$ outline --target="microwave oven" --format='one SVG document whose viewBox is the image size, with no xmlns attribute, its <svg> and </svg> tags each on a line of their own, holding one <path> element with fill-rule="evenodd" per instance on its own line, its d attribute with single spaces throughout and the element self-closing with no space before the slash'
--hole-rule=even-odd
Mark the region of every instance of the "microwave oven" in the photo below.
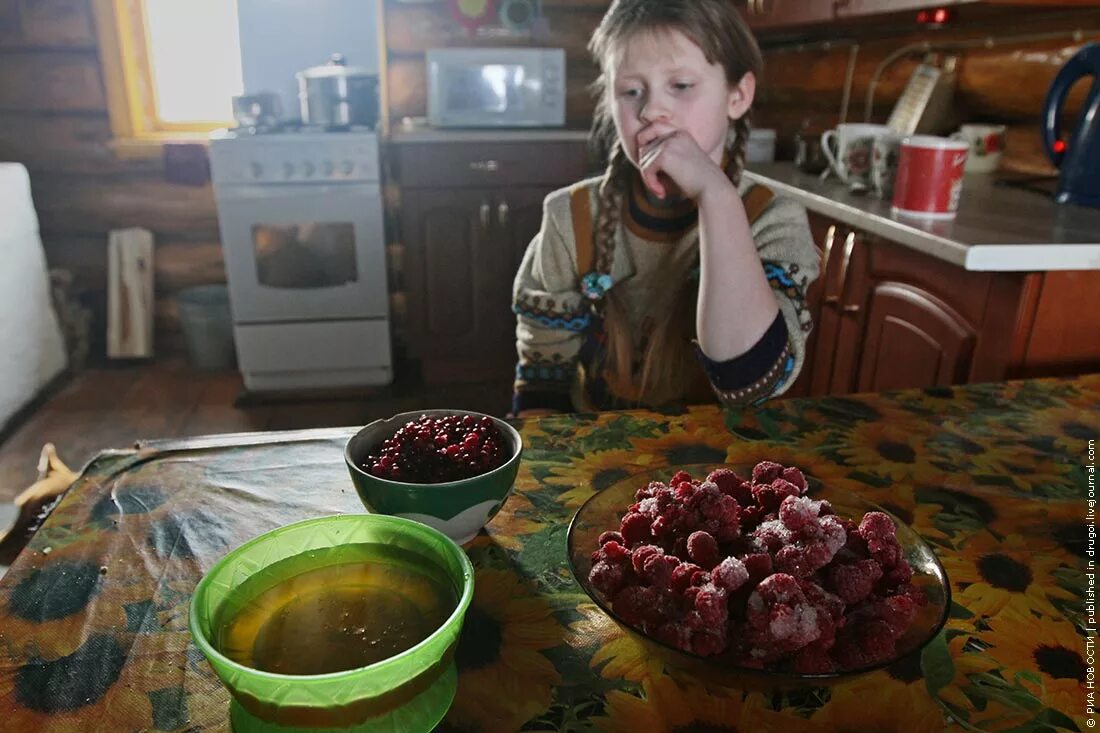
<svg viewBox="0 0 1100 733">
<path fill-rule="evenodd" d="M 429 50 L 426 55 L 428 82 L 427 111 L 429 124 L 438 127 L 544 127 L 563 126 L 565 122 L 565 54 L 562 48 L 450 48 Z"/>
</svg>

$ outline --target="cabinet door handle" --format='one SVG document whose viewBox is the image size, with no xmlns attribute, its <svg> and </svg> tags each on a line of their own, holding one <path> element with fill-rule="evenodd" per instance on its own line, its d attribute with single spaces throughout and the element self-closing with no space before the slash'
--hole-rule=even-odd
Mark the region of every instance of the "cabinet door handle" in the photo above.
<svg viewBox="0 0 1100 733">
<path fill-rule="evenodd" d="M 499 169 L 500 165 L 498 161 L 494 159 L 487 159 L 489 160 L 473 161 L 469 163 L 469 169 L 480 172 L 495 172 Z"/>
<path fill-rule="evenodd" d="M 498 214 L 498 223 L 502 226 L 507 226 L 509 214 L 509 207 L 506 201 L 501 201 L 498 205 L 497 216 Z"/>
<path fill-rule="evenodd" d="M 830 225 L 826 233 L 823 251 L 821 258 L 820 275 L 820 280 L 824 289 L 828 289 L 828 270 L 834 244 L 837 234 L 837 225 Z M 822 302 L 829 303 L 835 302 L 837 296 L 826 296 Z"/>
<path fill-rule="evenodd" d="M 847 304 L 842 307 L 842 311 L 846 313 L 856 313 L 860 312 L 861 308 L 860 304 Z"/>
<path fill-rule="evenodd" d="M 479 219 L 483 231 L 488 229 L 489 225 L 490 210 L 490 205 L 488 201 L 483 201 L 479 210 Z"/>
</svg>

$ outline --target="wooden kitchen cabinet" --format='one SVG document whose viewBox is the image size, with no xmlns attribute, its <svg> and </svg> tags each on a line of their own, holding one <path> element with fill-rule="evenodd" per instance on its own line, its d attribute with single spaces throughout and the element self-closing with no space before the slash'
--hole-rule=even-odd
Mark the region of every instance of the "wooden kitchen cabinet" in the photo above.
<svg viewBox="0 0 1100 733">
<path fill-rule="evenodd" d="M 1100 316 L 1080 306 L 1088 292 L 1100 285 L 1100 272 L 974 272 L 912 249 L 811 212 L 811 226 L 822 256 L 822 272 L 808 299 L 816 324 L 807 347 L 809 358 L 790 396 L 819 395 L 929 387 L 1027 377 L 1080 373 L 1100 369 Z"/>
<path fill-rule="evenodd" d="M 438 142 L 399 145 L 397 169 L 401 188 L 400 215 L 406 310 L 405 333 L 409 355 L 419 359 L 426 382 L 477 381 L 508 377 L 515 369 L 515 317 L 511 310 L 512 283 L 526 248 L 541 226 L 543 200 L 551 191 L 585 177 L 587 162 L 586 143 L 465 144 Z"/>
</svg>

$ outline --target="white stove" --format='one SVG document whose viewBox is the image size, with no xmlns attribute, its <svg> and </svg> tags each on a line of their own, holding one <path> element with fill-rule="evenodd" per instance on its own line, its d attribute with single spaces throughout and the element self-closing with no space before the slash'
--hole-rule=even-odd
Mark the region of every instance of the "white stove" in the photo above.
<svg viewBox="0 0 1100 733">
<path fill-rule="evenodd" d="M 392 379 L 389 309 L 378 139 L 372 131 L 322 132 L 305 128 L 260 134 L 225 130 L 212 135 L 210 159 L 233 316 L 238 360 L 247 390 L 262 391 L 388 384 Z"/>
</svg>

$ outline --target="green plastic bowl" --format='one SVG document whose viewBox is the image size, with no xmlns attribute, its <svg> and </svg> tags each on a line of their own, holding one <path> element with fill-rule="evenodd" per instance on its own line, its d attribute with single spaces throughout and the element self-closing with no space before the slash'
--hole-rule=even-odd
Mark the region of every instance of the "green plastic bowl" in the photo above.
<svg viewBox="0 0 1100 733">
<path fill-rule="evenodd" d="M 387 419 L 374 421 L 363 428 L 347 442 L 344 455 L 350 475 L 363 504 L 371 512 L 404 517 L 433 527 L 460 544 L 468 542 L 495 516 L 511 493 L 519 467 L 522 453 L 522 440 L 516 429 L 501 419 L 480 413 L 460 410 L 435 409 L 401 413 Z M 502 466 L 483 474 L 462 480 L 430 484 L 400 482 L 377 477 L 363 470 L 359 465 L 371 452 L 403 426 L 422 415 L 436 416 L 469 415 L 477 418 L 490 417 L 510 445 L 511 456 Z"/>
<path fill-rule="evenodd" d="M 363 514 L 322 517 L 284 526 L 244 543 L 217 562 L 198 584 L 190 604 L 189 627 L 196 644 L 231 694 L 231 719 L 234 731 L 285 733 L 289 731 L 353 731 L 357 733 L 430 731 L 444 716 L 452 703 L 458 683 L 454 655 L 474 586 L 474 572 L 468 557 L 452 540 L 425 525 L 395 517 Z M 220 609 L 231 591 L 256 573 L 282 560 L 315 550 L 355 543 L 383 543 L 415 553 L 439 567 L 452 581 L 459 600 L 456 609 L 441 627 L 417 645 L 397 655 L 368 666 L 336 673 L 312 675 L 282 675 L 251 669 L 228 659 L 213 646 Z"/>
</svg>

